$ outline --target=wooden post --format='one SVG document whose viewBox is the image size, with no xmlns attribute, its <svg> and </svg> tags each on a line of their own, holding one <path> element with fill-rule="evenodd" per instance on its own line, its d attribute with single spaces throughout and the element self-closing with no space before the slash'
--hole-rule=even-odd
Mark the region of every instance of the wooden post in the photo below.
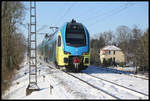
<svg viewBox="0 0 150 101">
<path fill-rule="evenodd" d="M 43 82 L 45 82 L 45 76 L 43 74 Z"/>
<path fill-rule="evenodd" d="M 39 76 L 40 74 L 40 69 L 39 71 Z"/>
<path fill-rule="evenodd" d="M 54 86 L 50 85 L 50 95 L 52 95 L 52 91 L 53 87 Z"/>
</svg>

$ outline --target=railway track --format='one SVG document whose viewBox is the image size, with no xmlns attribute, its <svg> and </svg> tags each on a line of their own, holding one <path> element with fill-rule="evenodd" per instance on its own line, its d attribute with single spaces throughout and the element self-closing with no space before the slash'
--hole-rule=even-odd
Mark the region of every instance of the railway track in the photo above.
<svg viewBox="0 0 150 101">
<path fill-rule="evenodd" d="M 86 84 L 99 91 L 102 93 L 104 93 L 102 94 L 108 97 L 106 98 L 115 99 L 120 99 L 120 98 L 116 96 L 111 94 L 108 92 L 104 91 L 104 90 L 97 87 L 85 81 L 80 78 L 77 77 L 72 74 L 61 70 L 56 68 L 54 68 L 48 65 L 48 67 L 52 69 L 56 69 L 67 74 L 68 75 L 69 75 L 81 81 Z"/>
<path fill-rule="evenodd" d="M 109 97 L 107 98 L 116 99 L 123 99 L 121 97 L 117 96 L 112 93 L 109 92 L 109 91 L 102 89 L 98 86 L 96 86 L 93 84 L 87 81 L 80 77 L 79 76 L 78 78 L 79 74 L 85 77 L 88 76 L 92 78 L 93 79 L 101 80 L 101 81 L 105 82 L 110 85 L 112 85 L 117 88 L 129 93 L 135 96 L 137 97 L 135 98 L 144 99 L 146 97 L 148 97 L 148 95 L 138 91 L 131 89 L 121 85 L 115 83 L 104 79 L 99 77 L 98 77 L 88 74 L 81 72 L 83 73 L 73 73 L 65 72 L 59 69 L 55 68 L 51 67 L 53 66 L 48 65 L 48 67 L 52 69 L 56 69 L 65 73 L 81 81 L 95 89 L 99 90 L 101 92 L 107 96 Z"/>
<path fill-rule="evenodd" d="M 86 81 L 70 73 L 66 73 L 69 75 L 83 82 L 96 89 L 99 90 L 104 93 L 108 95 L 110 98 L 115 99 L 120 99 L 120 98 L 114 95 L 113 95 L 110 93 L 98 87 L 97 87 Z"/>
<path fill-rule="evenodd" d="M 107 80 L 99 77 L 95 76 L 85 73 L 82 72 L 82 74 L 84 74 L 89 76 L 103 81 L 115 86 L 124 90 L 128 92 L 138 96 L 141 97 L 146 97 L 144 96 L 148 97 L 148 95 L 146 94 L 132 89 L 118 84 Z"/>
<path fill-rule="evenodd" d="M 140 77 L 136 75 L 131 72 L 123 71 L 109 68 L 105 67 L 104 69 L 104 67 L 100 67 L 100 69 L 114 72 L 115 73 L 117 73 L 127 75 L 133 77 L 139 78 L 142 79 L 149 80 L 149 78 L 144 77 Z"/>
<path fill-rule="evenodd" d="M 137 99 L 137 98 L 140 99 L 144 99 L 148 98 L 148 95 L 138 91 L 128 88 L 123 86 L 110 81 L 97 77 L 87 74 L 83 73 L 77 74 L 71 73 L 72 75 L 76 77 L 81 78 L 85 77 L 88 78 L 87 76 L 88 76 L 91 78 L 86 81 L 86 80 L 83 81 L 89 82 L 89 80 L 90 80 L 94 79 L 92 80 L 96 79 L 98 79 L 94 81 L 96 81 L 101 80 L 99 81 L 106 82 L 104 83 L 112 86 L 116 88 L 118 88 L 116 89 L 123 91 L 120 93 L 125 92 L 126 94 L 126 92 L 136 97 L 134 98 Z M 118 94 L 115 96 L 118 97 L 120 99 L 122 99 L 121 94 L 120 95 Z M 111 93 L 108 94 L 114 95 L 115 94 L 111 92 Z M 109 92 L 109 90 L 105 90 L 105 92 Z M 97 84 L 93 84 L 91 85 L 95 85 Z M 99 86 L 98 84 L 97 87 Z"/>
<path fill-rule="evenodd" d="M 110 84 L 114 86 L 119 89 L 124 90 L 124 91 L 132 94 L 136 96 L 138 97 L 136 98 L 143 99 L 144 97 L 148 97 L 148 95 L 141 92 L 136 91 L 132 89 L 125 87 L 121 85 L 119 85 L 113 82 L 103 79 L 102 78 L 93 76 L 85 73 L 81 73 L 82 76 L 83 74 L 85 78 L 85 75 L 87 75 L 93 78 L 95 78 L 101 80 Z M 103 94 L 107 95 L 109 98 L 114 99 L 121 99 L 121 98 L 117 96 L 112 94 L 113 93 L 109 93 L 109 91 L 104 90 L 99 87 L 92 84 L 85 80 L 84 80 L 77 76 L 78 75 L 80 74 L 76 73 L 70 73 L 62 71 L 63 72 L 81 81 L 95 89 L 99 90 L 99 91 L 103 92 Z M 53 68 L 49 66 L 50 68 L 55 69 Z M 59 70 L 58 68 L 57 70 Z"/>
</svg>

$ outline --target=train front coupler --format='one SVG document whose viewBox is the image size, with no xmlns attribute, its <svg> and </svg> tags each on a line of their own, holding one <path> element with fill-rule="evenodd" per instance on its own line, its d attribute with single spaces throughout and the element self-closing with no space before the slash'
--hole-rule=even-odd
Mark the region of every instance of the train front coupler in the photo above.
<svg viewBox="0 0 150 101">
<path fill-rule="evenodd" d="M 73 63 L 76 71 L 79 71 L 79 66 L 81 61 L 80 58 L 74 58 Z"/>
</svg>

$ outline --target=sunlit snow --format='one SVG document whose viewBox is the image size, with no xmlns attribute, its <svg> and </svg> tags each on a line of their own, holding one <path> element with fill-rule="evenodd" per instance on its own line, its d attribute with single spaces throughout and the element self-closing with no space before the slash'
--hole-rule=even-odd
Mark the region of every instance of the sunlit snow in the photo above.
<svg viewBox="0 0 150 101">
<path fill-rule="evenodd" d="M 110 99 L 98 90 L 94 89 L 88 85 L 87 85 L 81 81 L 70 76 L 60 71 L 54 69 L 50 69 L 47 65 L 47 64 L 40 60 L 37 65 L 38 69 L 37 71 L 38 79 L 38 85 L 40 89 L 40 91 L 36 91 L 31 93 L 30 95 L 26 96 L 26 89 L 29 83 L 28 63 L 26 58 L 21 66 L 23 67 L 17 72 L 17 73 L 10 88 L 2 97 L 2 99 Z M 142 92 L 148 95 L 149 90 L 148 85 L 148 80 L 146 80 L 129 76 L 125 74 L 116 73 L 94 66 L 90 66 L 85 70 L 82 72 L 105 79 L 135 90 Z M 107 91 L 115 96 L 119 96 L 122 99 L 142 99 L 137 97 L 136 96 L 136 95 L 125 92 L 124 91 L 119 89 L 113 85 L 106 83 L 106 82 L 95 79 L 88 78 L 83 76 L 82 73 L 76 73 L 77 76 L 80 77 L 86 81 L 91 82 L 89 83 L 94 84 L 100 88 L 106 91 Z M 50 90 L 50 86 L 54 87 Z M 144 97 L 144 99 L 148 99 L 148 97 Z"/>
</svg>

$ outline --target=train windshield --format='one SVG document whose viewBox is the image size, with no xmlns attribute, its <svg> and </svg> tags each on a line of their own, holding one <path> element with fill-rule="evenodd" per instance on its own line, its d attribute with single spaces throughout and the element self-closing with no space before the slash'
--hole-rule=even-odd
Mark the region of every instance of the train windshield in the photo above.
<svg viewBox="0 0 150 101">
<path fill-rule="evenodd" d="M 85 46 L 86 44 L 86 37 L 84 29 L 82 25 L 80 24 L 76 24 L 78 23 L 74 24 L 67 24 L 66 33 L 66 44 L 69 46 L 74 46 L 78 47 L 81 46 Z"/>
</svg>

